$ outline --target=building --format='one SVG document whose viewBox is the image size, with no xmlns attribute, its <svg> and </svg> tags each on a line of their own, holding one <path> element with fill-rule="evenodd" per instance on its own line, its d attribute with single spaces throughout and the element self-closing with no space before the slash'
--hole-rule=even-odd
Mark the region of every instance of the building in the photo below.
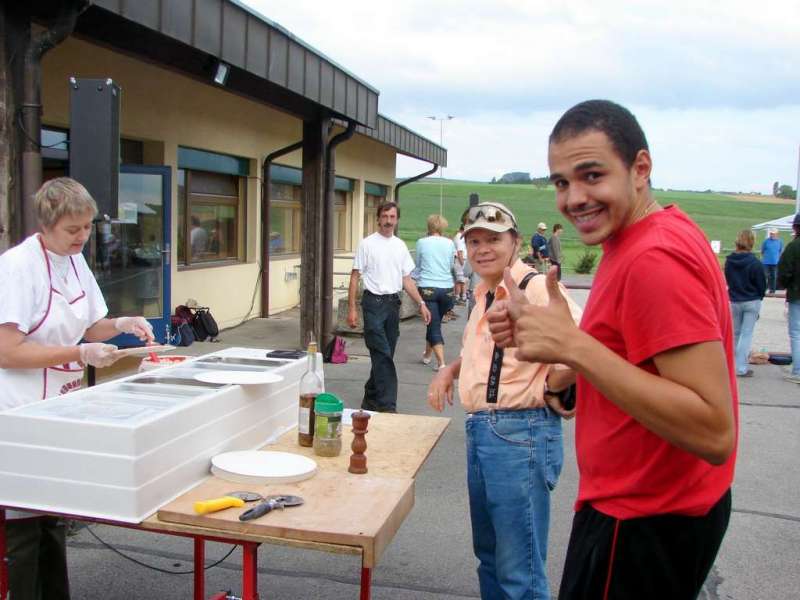
<svg viewBox="0 0 800 600">
<path fill-rule="evenodd" d="M 221 327 L 230 327 L 250 318 L 274 314 L 302 303 L 301 328 L 321 333 L 331 331 L 332 290 L 349 275 L 352 253 L 360 238 L 374 230 L 376 205 L 395 198 L 395 165 L 398 152 L 444 167 L 446 150 L 378 113 L 379 92 L 275 23 L 234 0 L 153 0 L 146 2 L 96 1 L 77 17 L 73 32 L 43 57 L 41 64 L 43 177 L 69 174 L 70 87 L 88 79 L 111 80 L 121 89 L 120 120 L 121 156 L 118 220 L 98 223 L 95 269 L 113 315 L 144 313 L 160 330 L 175 306 L 191 298 L 211 308 Z M 47 2 L 35 2 L 37 22 L 47 28 Z"/>
</svg>

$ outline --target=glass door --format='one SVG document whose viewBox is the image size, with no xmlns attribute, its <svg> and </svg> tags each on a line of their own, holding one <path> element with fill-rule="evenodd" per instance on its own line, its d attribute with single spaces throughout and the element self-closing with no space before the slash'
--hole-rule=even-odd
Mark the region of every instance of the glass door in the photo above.
<svg viewBox="0 0 800 600">
<path fill-rule="evenodd" d="M 143 315 L 152 323 L 157 342 L 166 343 L 171 309 L 170 288 L 170 259 L 171 169 L 165 166 L 122 165 L 119 177 L 119 202 L 118 219 L 97 222 L 94 269 L 95 275 L 109 309 L 109 317 Z M 122 334 L 109 341 L 121 347 L 142 344 L 134 335 Z"/>
</svg>

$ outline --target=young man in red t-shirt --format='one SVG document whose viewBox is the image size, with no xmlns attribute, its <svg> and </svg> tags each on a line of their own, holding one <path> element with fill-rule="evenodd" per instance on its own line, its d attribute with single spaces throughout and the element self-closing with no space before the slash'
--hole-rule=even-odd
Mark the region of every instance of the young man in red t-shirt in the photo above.
<svg viewBox="0 0 800 600">
<path fill-rule="evenodd" d="M 677 206 L 659 207 L 650 190 L 652 163 L 645 136 L 632 113 L 609 101 L 588 101 L 571 108 L 557 123 L 550 137 L 549 163 L 559 209 L 576 228 L 584 244 L 602 244 L 604 250 L 579 329 L 559 294 L 553 269 L 548 274 L 551 301 L 547 307 L 527 306 L 521 294 L 495 307 L 490 327 L 497 345 L 517 346 L 518 357 L 541 362 L 568 364 L 578 375 L 576 447 L 580 478 L 576 511 L 559 595 L 560 599 L 632 598 L 678 600 L 696 598 L 715 559 L 729 521 L 738 421 L 731 320 L 724 277 L 703 233 Z M 552 408 L 566 415 L 555 396 L 549 396 Z"/>
</svg>

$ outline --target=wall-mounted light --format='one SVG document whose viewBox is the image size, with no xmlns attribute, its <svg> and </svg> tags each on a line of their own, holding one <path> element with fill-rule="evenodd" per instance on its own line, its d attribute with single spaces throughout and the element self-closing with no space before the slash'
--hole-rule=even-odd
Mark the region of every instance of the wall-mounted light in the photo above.
<svg viewBox="0 0 800 600">
<path fill-rule="evenodd" d="M 230 71 L 230 66 L 225 63 L 220 61 L 217 64 L 215 73 L 214 78 L 214 82 L 220 85 L 225 85 Z"/>
</svg>

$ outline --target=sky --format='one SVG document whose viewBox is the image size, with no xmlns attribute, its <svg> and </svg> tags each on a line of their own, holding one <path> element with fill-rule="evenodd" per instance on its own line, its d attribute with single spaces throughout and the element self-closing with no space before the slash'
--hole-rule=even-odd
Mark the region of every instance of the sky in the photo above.
<svg viewBox="0 0 800 600">
<path fill-rule="evenodd" d="M 525 171 L 534 176 L 547 176 L 547 137 L 561 114 L 576 103 L 591 98 L 608 98 L 626 106 L 636 115 L 647 136 L 654 162 L 653 185 L 658 188 L 771 193 L 774 180 L 797 187 L 800 155 L 800 0 L 644 0 L 634 1 L 536 0 L 291 0 L 241 0 L 380 91 L 379 113 L 438 143 L 441 136 L 448 153 L 447 178 L 487 181 L 508 171 Z M 402 178 L 428 170 L 428 163 L 399 156 L 397 172 Z M 449 115 L 453 120 L 431 120 Z"/>
</svg>

